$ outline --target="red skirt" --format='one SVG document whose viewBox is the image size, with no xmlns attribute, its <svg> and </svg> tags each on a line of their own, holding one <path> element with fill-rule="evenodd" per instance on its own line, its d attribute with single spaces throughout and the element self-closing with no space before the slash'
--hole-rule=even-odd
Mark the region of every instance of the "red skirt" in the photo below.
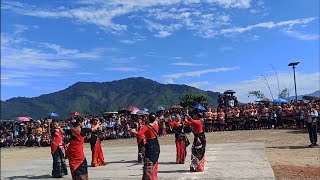
<svg viewBox="0 0 320 180">
<path fill-rule="evenodd" d="M 186 157 L 187 153 L 186 149 L 185 142 L 181 140 L 177 141 L 176 142 L 176 163 L 179 164 L 184 164 L 185 162 Z"/>
<path fill-rule="evenodd" d="M 143 170 L 143 175 L 142 180 L 158 180 L 158 175 L 157 177 L 158 169 L 158 160 L 155 164 L 147 158 L 145 158 L 145 160 Z"/>
<path fill-rule="evenodd" d="M 103 152 L 101 147 L 101 143 L 99 138 L 98 138 L 94 147 L 92 150 L 92 159 L 91 166 L 94 167 L 107 165 L 106 164 L 104 160 L 104 157 Z"/>
<path fill-rule="evenodd" d="M 203 172 L 204 170 L 205 157 L 204 156 L 201 160 L 197 159 L 198 158 L 192 155 L 191 160 L 190 171 L 193 172 Z"/>
</svg>

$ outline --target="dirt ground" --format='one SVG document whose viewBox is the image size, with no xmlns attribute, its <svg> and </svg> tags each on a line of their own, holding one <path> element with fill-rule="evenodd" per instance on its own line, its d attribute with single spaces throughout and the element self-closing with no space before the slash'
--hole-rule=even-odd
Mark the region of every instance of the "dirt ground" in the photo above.
<svg viewBox="0 0 320 180">
<path fill-rule="evenodd" d="M 275 173 L 276 179 L 283 180 L 318 179 L 320 180 L 320 147 L 308 148 L 309 143 L 310 144 L 308 135 L 305 131 L 299 130 L 280 130 L 263 130 L 241 131 L 230 131 L 222 132 L 206 133 L 207 143 L 213 144 L 220 143 L 259 142 L 264 142 L 265 144 L 267 157 Z M 31 159 L 44 157 L 50 155 L 50 148 L 26 148 L 9 148 L 1 149 L 1 168 L 6 168 L 14 166 L 23 162 L 26 162 Z M 117 140 L 103 141 L 103 148 L 114 146 L 127 146 L 129 145 L 136 146 L 136 139 L 121 139 Z M 160 144 L 174 144 L 174 135 L 169 135 L 159 138 Z M 192 136 L 190 133 L 189 138 L 192 142 Z"/>
</svg>

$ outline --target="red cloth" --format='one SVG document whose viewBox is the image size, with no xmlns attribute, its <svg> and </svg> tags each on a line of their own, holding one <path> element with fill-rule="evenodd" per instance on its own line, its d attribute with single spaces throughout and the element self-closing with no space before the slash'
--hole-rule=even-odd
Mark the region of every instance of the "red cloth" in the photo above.
<svg viewBox="0 0 320 180">
<path fill-rule="evenodd" d="M 51 152 L 53 155 L 59 146 L 63 148 L 62 150 L 64 151 L 65 147 L 65 143 L 63 141 L 63 134 L 59 131 L 61 130 L 55 130 L 55 134 L 53 135 L 53 139 L 51 143 Z"/>
<path fill-rule="evenodd" d="M 78 131 L 74 129 L 71 129 L 72 135 L 72 136 L 76 137 L 74 138 L 70 141 L 70 144 L 67 149 L 67 156 L 69 160 L 69 164 L 71 171 L 73 171 L 75 170 L 81 165 L 85 158 L 84 151 L 83 142 L 84 144 L 84 137 L 82 137 Z"/>
<path fill-rule="evenodd" d="M 94 167 L 107 165 L 106 164 L 104 160 L 104 155 L 101 147 L 101 143 L 99 138 L 98 138 L 94 148 L 92 151 L 92 161 L 91 166 Z"/>
<path fill-rule="evenodd" d="M 153 132 L 153 131 L 148 128 L 147 126 L 143 126 L 137 133 L 137 137 L 140 136 L 146 135 L 144 136 L 148 139 L 152 139 L 157 137 L 156 136 Z M 159 130 L 159 126 L 156 124 L 152 126 L 155 130 L 156 132 L 157 134 Z"/>
<path fill-rule="evenodd" d="M 190 171 L 193 172 L 203 172 L 204 170 L 205 157 L 202 158 L 202 159 L 196 167 L 192 167 L 194 166 L 190 165 Z"/>
<path fill-rule="evenodd" d="M 183 141 L 180 140 L 176 142 L 176 163 L 179 164 L 184 164 L 185 162 L 186 157 L 187 153 L 186 151 L 185 144 Z"/>
<path fill-rule="evenodd" d="M 179 127 L 180 123 L 181 122 L 174 121 L 173 122 L 169 122 L 169 126 L 173 128 L 175 128 Z"/>
<path fill-rule="evenodd" d="M 199 134 L 197 133 L 203 132 L 202 124 L 200 120 L 194 120 L 193 121 L 189 121 L 189 122 L 184 124 L 188 125 L 192 125 L 193 127 L 194 134 Z"/>
<path fill-rule="evenodd" d="M 158 169 L 158 162 L 156 162 L 156 163 L 153 167 L 149 167 L 153 169 L 152 170 L 150 173 L 148 170 L 144 169 L 144 171 L 143 175 L 142 180 L 158 180 L 158 175 L 157 177 Z"/>
</svg>

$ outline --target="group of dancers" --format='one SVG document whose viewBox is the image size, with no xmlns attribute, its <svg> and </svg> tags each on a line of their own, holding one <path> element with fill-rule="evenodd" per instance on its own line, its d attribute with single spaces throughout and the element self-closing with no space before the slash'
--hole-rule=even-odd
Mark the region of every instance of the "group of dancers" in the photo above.
<svg viewBox="0 0 320 180">
<path fill-rule="evenodd" d="M 63 130 L 60 126 L 59 128 L 58 122 L 53 122 L 52 125 L 53 128 L 51 132 L 53 138 L 51 146 L 51 152 L 53 160 L 53 164 L 52 177 L 56 178 L 60 178 L 68 174 L 67 167 L 65 161 L 66 157 L 69 161 L 69 166 L 71 171 L 72 179 L 75 180 L 84 180 L 88 179 L 88 167 L 86 158 L 84 152 L 84 146 L 85 136 L 89 133 L 91 133 L 91 139 L 90 143 L 92 152 L 92 159 L 91 166 L 93 167 L 102 166 L 106 165 L 103 153 L 99 136 L 101 132 L 99 129 L 100 126 L 97 119 L 93 119 L 92 123 L 93 127 L 91 128 L 83 128 L 84 124 L 84 118 L 79 117 L 75 120 L 73 129 L 67 130 Z M 70 143 L 67 148 L 63 140 L 63 135 L 71 135 Z"/>
<path fill-rule="evenodd" d="M 74 123 L 75 124 L 73 128 L 69 130 L 64 130 L 59 126 L 57 122 L 53 122 L 52 125 L 53 129 L 51 133 L 53 138 L 51 149 L 53 160 L 53 164 L 52 177 L 59 178 L 68 174 L 65 158 L 68 159 L 72 177 L 73 180 L 88 180 L 88 167 L 84 152 L 84 136 L 91 132 L 91 141 L 92 159 L 91 166 L 93 167 L 106 165 L 103 154 L 99 137 L 99 126 L 98 119 L 94 119 L 92 128 L 83 128 L 84 124 L 84 118 L 78 117 Z M 170 123 L 170 127 L 175 134 L 176 152 L 176 164 L 184 164 L 187 153 L 186 147 L 190 144 L 188 139 L 184 132 L 184 126 L 190 126 L 194 135 L 194 139 L 192 147 L 190 170 L 192 172 L 204 172 L 205 152 L 206 140 L 200 119 L 203 114 L 199 111 L 194 111 L 189 113 L 189 115 L 182 115 L 183 117 L 177 114 L 174 121 Z M 160 146 L 158 140 L 158 136 L 159 126 L 157 122 L 157 115 L 154 113 L 150 113 L 149 116 L 148 121 L 144 124 L 140 122 L 140 129 L 132 129 L 129 125 L 128 128 L 130 133 L 136 135 L 138 146 L 138 162 L 143 163 L 143 175 L 142 180 L 158 180 L 158 161 L 160 154 Z M 67 148 L 63 141 L 63 134 L 72 136 L 71 137 L 70 143 Z"/>
</svg>

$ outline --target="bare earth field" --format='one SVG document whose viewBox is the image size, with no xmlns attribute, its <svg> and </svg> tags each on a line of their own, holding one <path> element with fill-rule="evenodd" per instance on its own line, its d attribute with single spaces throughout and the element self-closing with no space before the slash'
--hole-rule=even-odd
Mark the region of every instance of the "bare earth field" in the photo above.
<svg viewBox="0 0 320 180">
<path fill-rule="evenodd" d="M 206 133 L 207 144 L 233 143 L 258 142 L 265 142 L 265 150 L 269 161 L 275 173 L 276 179 L 287 180 L 310 179 L 320 179 L 320 147 L 312 148 L 308 148 L 309 142 L 309 138 L 307 133 L 300 130 L 255 130 L 251 131 L 233 131 Z M 50 148 L 26 148 L 9 148 L 1 149 L 1 168 L 9 168 L 32 160 L 50 156 Z M 120 139 L 118 140 L 103 141 L 103 149 L 110 147 L 132 146 L 136 146 L 136 139 Z M 159 140 L 161 145 L 174 145 L 174 136 L 170 135 L 159 138 Z M 190 141 L 193 141 L 191 133 L 189 136 Z M 86 144 L 87 147 L 90 144 Z"/>
</svg>

